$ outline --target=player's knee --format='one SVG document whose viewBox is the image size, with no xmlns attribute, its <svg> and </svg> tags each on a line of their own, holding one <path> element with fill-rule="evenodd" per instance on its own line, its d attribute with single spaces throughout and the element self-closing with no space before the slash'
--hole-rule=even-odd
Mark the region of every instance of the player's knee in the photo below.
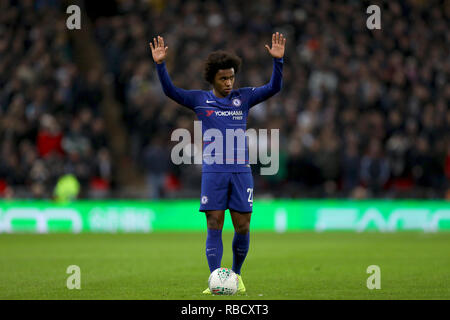
<svg viewBox="0 0 450 320">
<path fill-rule="evenodd" d="M 239 224 L 235 226 L 235 229 L 236 233 L 244 235 L 248 233 L 250 229 L 250 225 L 249 221 L 244 221 L 246 222 L 239 223 Z"/>
<path fill-rule="evenodd" d="M 222 229 L 223 227 L 223 223 L 222 223 L 217 219 L 212 219 L 207 221 L 207 228 L 210 229 Z"/>
<path fill-rule="evenodd" d="M 210 229 L 222 229 L 223 227 L 224 222 L 222 218 L 214 215 L 207 215 L 207 228 Z"/>
</svg>

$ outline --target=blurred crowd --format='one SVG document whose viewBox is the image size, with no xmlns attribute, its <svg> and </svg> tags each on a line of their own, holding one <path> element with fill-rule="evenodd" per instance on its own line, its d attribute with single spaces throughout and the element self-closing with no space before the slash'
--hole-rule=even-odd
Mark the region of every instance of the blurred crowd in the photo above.
<svg viewBox="0 0 450 320">
<path fill-rule="evenodd" d="M 248 120 L 248 129 L 280 129 L 280 169 L 275 176 L 260 176 L 258 165 L 254 165 L 255 197 L 436 198 L 450 198 L 450 2 L 442 0 L 370 1 L 351 0 L 335 1 L 261 0 L 257 1 L 110 0 L 103 16 L 99 6 L 95 13 L 87 7 L 95 39 L 102 52 L 108 75 L 114 82 L 116 99 L 121 103 L 123 124 L 127 129 L 129 154 L 140 171 L 146 173 L 149 189 L 144 191 L 146 197 L 199 197 L 201 165 L 172 165 L 170 134 L 177 128 L 193 129 L 195 114 L 164 96 L 155 69 L 148 43 L 156 35 L 163 36 L 169 49 L 167 67 L 174 84 L 185 89 L 211 89 L 202 77 L 203 62 L 211 51 L 223 49 L 235 52 L 244 60 L 234 87 L 260 86 L 268 82 L 272 71 L 272 60 L 263 45 L 270 44 L 272 32 L 279 31 L 287 37 L 282 92 L 251 109 Z M 85 197 L 106 196 L 115 185 L 114 178 L 116 171 L 127 169 L 114 167 L 100 104 L 103 98 L 99 80 L 105 76 L 95 69 L 83 75 L 76 61 L 65 21 L 67 16 L 60 0 L 0 0 L 0 197 L 50 198 L 59 179 L 68 173 L 75 176 Z M 377 3 L 381 9 L 381 30 L 368 30 L 366 7 Z"/>
<path fill-rule="evenodd" d="M 263 45 L 270 42 L 272 32 L 281 31 L 288 39 L 285 60 L 282 92 L 252 109 L 248 121 L 248 128 L 280 129 L 280 170 L 276 176 L 262 176 L 255 170 L 255 195 L 272 197 L 343 197 L 442 198 L 449 197 L 450 175 L 450 50 L 450 2 L 430 0 L 386 1 L 271 1 L 185 1 L 179 0 L 157 1 L 117 0 L 117 14 L 95 19 L 96 39 L 102 47 L 109 71 L 114 76 L 117 98 L 123 103 L 123 119 L 130 135 L 130 154 L 148 175 L 156 197 L 169 195 L 173 192 L 198 195 L 200 179 L 200 166 L 183 165 L 175 167 L 154 160 L 167 158 L 171 148 L 170 133 L 177 128 L 192 128 L 195 114 L 187 109 L 179 106 L 164 96 L 156 74 L 148 44 L 155 35 L 163 35 L 169 48 L 168 71 L 176 86 L 186 89 L 211 89 L 202 78 L 203 62 L 211 51 L 221 49 L 233 51 L 243 59 L 242 71 L 237 75 L 236 87 L 262 85 L 269 81 L 272 70 L 272 61 Z M 366 9 L 372 3 L 381 7 L 381 30 L 368 30 Z"/>
<path fill-rule="evenodd" d="M 100 75 L 94 71 L 85 76 L 81 75 L 78 67 L 75 63 L 73 49 L 69 40 L 66 24 L 67 17 L 61 7 L 60 0 L 0 1 L 0 197 L 15 198 L 54 198 L 55 187 L 60 179 L 66 175 L 73 175 L 80 185 L 81 197 L 106 196 L 113 182 L 113 168 L 104 123 L 98 108 L 103 96 L 98 84 Z"/>
</svg>

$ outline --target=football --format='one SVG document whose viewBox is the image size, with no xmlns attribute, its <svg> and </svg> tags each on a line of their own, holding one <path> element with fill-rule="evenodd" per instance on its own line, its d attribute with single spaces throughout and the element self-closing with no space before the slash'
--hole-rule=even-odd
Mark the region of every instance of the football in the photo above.
<svg viewBox="0 0 450 320">
<path fill-rule="evenodd" d="M 208 285 L 210 290 L 212 294 L 217 295 L 234 295 L 237 291 L 239 282 L 237 274 L 229 268 L 216 268 L 210 275 L 208 281 Z"/>
</svg>

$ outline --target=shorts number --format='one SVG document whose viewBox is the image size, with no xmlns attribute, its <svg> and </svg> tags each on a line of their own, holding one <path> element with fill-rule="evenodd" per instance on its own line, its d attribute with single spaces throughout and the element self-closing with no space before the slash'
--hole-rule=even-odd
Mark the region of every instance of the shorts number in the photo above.
<svg viewBox="0 0 450 320">
<path fill-rule="evenodd" d="M 252 203 L 253 201 L 253 188 L 247 188 L 247 192 L 249 193 L 248 202 Z"/>
</svg>

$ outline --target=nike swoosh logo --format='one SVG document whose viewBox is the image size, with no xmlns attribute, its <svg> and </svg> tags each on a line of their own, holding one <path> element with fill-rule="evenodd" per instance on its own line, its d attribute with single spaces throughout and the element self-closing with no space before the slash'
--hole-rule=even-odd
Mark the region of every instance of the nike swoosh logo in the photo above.
<svg viewBox="0 0 450 320">
<path fill-rule="evenodd" d="M 206 103 L 212 103 L 217 101 L 211 100 L 206 100 Z"/>
</svg>

